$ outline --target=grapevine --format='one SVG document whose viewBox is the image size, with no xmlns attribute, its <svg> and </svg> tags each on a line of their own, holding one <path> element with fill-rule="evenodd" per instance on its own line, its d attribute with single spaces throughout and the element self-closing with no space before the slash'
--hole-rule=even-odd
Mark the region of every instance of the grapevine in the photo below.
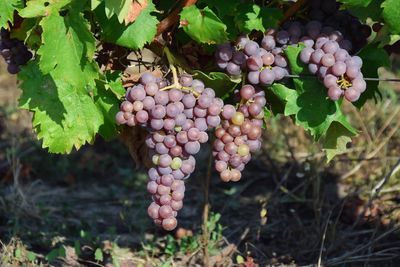
<svg viewBox="0 0 400 267">
<path fill-rule="evenodd" d="M 4 10 L 0 10 L 0 52 L 7 63 L 9 73 L 18 75 L 22 91 L 19 106 L 33 112 L 33 126 L 44 147 L 55 153 L 67 153 L 87 143 L 93 143 L 98 134 L 107 140 L 119 135 L 130 127 L 144 129 L 148 134 L 144 141 L 152 165 L 148 170 L 147 190 L 152 196 L 147 212 L 155 224 L 170 232 L 178 226 L 178 211 L 183 208 L 186 179 L 195 171 L 196 159 L 202 144 L 211 143 L 215 168 L 223 182 L 242 180 L 244 167 L 261 148 L 263 131 L 268 125 L 268 118 L 280 114 L 287 116 L 310 133 L 316 142 L 325 137 L 323 146 L 329 160 L 344 150 L 347 143 L 358 134 L 342 111 L 343 99 L 361 110 L 366 101 L 377 98 L 380 94 L 377 85 L 370 79 L 379 79 L 377 69 L 382 66 L 390 67 L 389 53 L 398 53 L 400 24 L 386 10 L 399 7 L 387 0 L 380 7 L 379 14 L 368 14 L 373 23 L 366 19 L 365 14 L 372 11 L 369 1 L 358 5 L 352 1 L 314 0 L 290 3 L 288 8 L 280 1 L 264 1 L 259 5 L 246 0 L 229 3 L 231 9 L 225 9 L 226 1 L 178 1 L 173 11 L 160 7 L 150 0 L 133 11 L 129 1 L 117 8 L 101 1 L 80 4 L 75 1 L 67 1 L 63 4 L 50 2 L 43 6 L 40 1 L 30 0 L 25 3 L 11 4 Z M 139 70 L 132 76 L 127 64 L 134 61 L 146 66 L 146 71 Z M 180 52 L 187 50 L 182 39 L 190 39 L 197 55 Z M 154 62 L 146 63 L 142 56 L 147 49 L 156 55 Z M 364 11 L 357 18 L 357 7 Z M 175 31 L 180 31 L 180 38 L 174 38 Z M 193 69 L 193 62 L 198 63 L 199 69 Z"/>
</svg>

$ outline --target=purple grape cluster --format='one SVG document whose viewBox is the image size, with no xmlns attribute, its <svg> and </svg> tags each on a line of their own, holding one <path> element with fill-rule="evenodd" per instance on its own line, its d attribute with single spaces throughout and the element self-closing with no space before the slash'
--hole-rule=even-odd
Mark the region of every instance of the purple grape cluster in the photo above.
<svg viewBox="0 0 400 267">
<path fill-rule="evenodd" d="M 339 10 L 341 4 L 333 0 L 310 0 L 309 5 L 310 9 L 308 14 L 311 19 L 321 22 L 326 30 L 331 32 L 335 30 L 339 30 L 343 35 L 344 39 L 350 40 L 348 44 L 352 46 L 349 50 L 352 54 L 358 51 L 367 44 L 367 39 L 371 34 L 371 30 L 370 26 L 366 24 L 362 24 L 359 19 L 351 15 L 345 10 Z"/>
<path fill-rule="evenodd" d="M 275 39 L 275 31 L 267 31 L 267 32 L 261 43 L 261 47 L 257 42 L 249 40 L 247 36 L 243 35 L 238 37 L 233 47 L 229 42 L 217 46 L 216 52 L 215 54 L 217 67 L 224 70 L 231 75 L 240 75 L 242 71 L 247 72 L 247 78 L 248 82 L 254 85 L 260 84 L 265 86 L 269 86 L 275 81 L 281 80 L 288 74 L 289 74 L 288 61 L 282 48 L 277 45 L 278 43 Z"/>
<path fill-rule="evenodd" d="M 27 48 L 21 40 L 15 39 L 10 39 L 10 32 L 3 28 L 2 28 L 0 32 L 0 53 L 8 65 L 7 69 L 10 74 L 15 74 L 22 70 L 18 67 L 21 65 L 26 65 L 28 61 L 32 58 L 32 54 Z"/>
<path fill-rule="evenodd" d="M 310 73 L 315 74 L 328 90 L 328 97 L 334 101 L 340 99 L 342 95 L 350 102 L 354 102 L 358 100 L 360 96 L 366 89 L 366 83 L 361 72 L 362 60 L 359 56 L 350 56 L 345 46 L 341 46 L 342 37 L 340 32 L 333 32 L 329 35 L 323 33 L 318 31 L 320 24 L 316 21 L 313 25 L 313 37 L 302 38 L 302 42 L 307 46 L 300 52 L 299 57 L 302 62 L 308 65 L 308 69 Z"/>
<path fill-rule="evenodd" d="M 260 89 L 256 90 L 252 85 L 247 84 L 234 94 L 238 99 L 237 108 L 232 105 L 225 105 L 221 114 L 222 120 L 221 127 L 217 128 L 215 132 L 216 139 L 213 146 L 213 154 L 215 158 L 215 168 L 220 173 L 220 177 L 224 182 L 233 181 L 235 182 L 241 179 L 241 172 L 244 168 L 246 163 L 250 162 L 251 156 L 250 152 L 254 153 L 260 149 L 261 145 L 260 139 L 262 131 L 264 113 L 263 108 L 266 104 L 266 100 L 264 95 L 264 91 Z"/>
<path fill-rule="evenodd" d="M 182 200 L 184 195 L 185 187 L 182 180 L 188 178 L 195 168 L 195 160 L 193 156 L 200 151 L 200 144 L 208 141 L 207 127 L 217 127 L 220 123 L 220 114 L 224 103 L 220 98 L 216 98 L 214 90 L 210 88 L 206 88 L 201 80 L 193 80 L 192 75 L 182 74 L 179 78 L 179 85 L 172 85 L 168 80 L 158 79 L 151 73 L 144 73 L 140 79 L 140 83 L 127 90 L 126 99 L 121 105 L 116 117 L 118 123 L 133 126 L 139 125 L 146 128 L 150 133 L 146 139 L 146 144 L 149 148 L 154 166 L 148 170 L 150 180 L 146 189 L 152 194 L 153 202 L 149 207 L 148 213 L 157 225 L 161 225 L 166 230 L 173 230 L 177 224 L 176 218 L 177 212 L 183 205 Z"/>
</svg>

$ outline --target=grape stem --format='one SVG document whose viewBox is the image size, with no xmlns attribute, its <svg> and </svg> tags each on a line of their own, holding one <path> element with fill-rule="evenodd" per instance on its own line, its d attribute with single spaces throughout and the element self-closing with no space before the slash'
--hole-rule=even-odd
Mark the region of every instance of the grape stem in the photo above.
<svg viewBox="0 0 400 267">
<path fill-rule="evenodd" d="M 164 53 L 166 54 L 169 65 L 169 67 L 173 75 L 173 84 L 163 88 L 159 90 L 162 91 L 168 90 L 174 88 L 182 90 L 185 90 L 193 94 L 197 97 L 201 96 L 200 95 L 198 92 L 193 89 L 186 87 L 182 86 L 179 82 L 178 76 L 177 74 L 177 70 L 174 64 L 175 60 L 174 61 L 174 57 L 167 47 L 164 48 Z"/>
</svg>

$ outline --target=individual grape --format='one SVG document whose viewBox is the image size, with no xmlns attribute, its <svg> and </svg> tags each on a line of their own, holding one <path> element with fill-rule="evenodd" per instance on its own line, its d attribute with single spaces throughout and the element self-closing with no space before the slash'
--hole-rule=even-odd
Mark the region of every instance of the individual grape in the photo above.
<svg viewBox="0 0 400 267">
<path fill-rule="evenodd" d="M 275 57 L 275 64 L 276 66 L 284 68 L 288 66 L 288 64 L 287 60 L 284 56 L 278 55 L 276 56 Z"/>
<path fill-rule="evenodd" d="M 332 74 L 336 76 L 340 76 L 344 74 L 346 71 L 346 64 L 344 62 L 338 61 L 340 62 L 336 62 L 332 67 Z"/>
<path fill-rule="evenodd" d="M 323 45 L 322 50 L 326 53 L 334 54 L 339 48 L 339 44 L 335 41 L 330 40 L 328 41 Z"/>
<path fill-rule="evenodd" d="M 241 135 L 241 133 L 240 126 L 232 124 L 228 129 L 228 133 L 233 137 L 237 137 Z"/>
<path fill-rule="evenodd" d="M 232 155 L 229 161 L 229 165 L 234 168 L 238 167 L 242 162 L 241 157 L 237 154 L 233 154 L 235 155 Z"/>
<path fill-rule="evenodd" d="M 173 198 L 169 195 L 162 195 L 159 200 L 160 204 L 163 205 L 170 205 L 170 203 L 172 199 Z"/>
<path fill-rule="evenodd" d="M 232 57 L 232 52 L 233 52 L 231 47 L 230 46 L 228 47 L 224 47 L 221 49 L 217 51 L 217 54 L 219 58 L 225 61 L 229 61 Z"/>
<path fill-rule="evenodd" d="M 325 76 L 323 83 L 326 88 L 330 88 L 336 86 L 337 86 L 337 81 L 338 81 L 337 77 L 331 74 L 329 74 Z"/>
<path fill-rule="evenodd" d="M 313 48 L 314 44 L 314 40 L 310 37 L 308 36 L 304 36 L 300 38 L 299 42 L 303 43 L 307 48 Z"/>
<path fill-rule="evenodd" d="M 228 166 L 226 162 L 224 161 L 216 161 L 215 164 L 215 169 L 219 172 L 221 173 L 222 172 L 227 169 L 227 165 Z"/>
<path fill-rule="evenodd" d="M 244 114 L 240 112 L 236 112 L 232 118 L 231 120 L 233 124 L 240 126 L 244 121 Z"/>
<path fill-rule="evenodd" d="M 153 96 L 158 92 L 159 88 L 157 84 L 153 82 L 149 83 L 147 83 L 144 87 L 147 95 L 149 96 Z"/>
<path fill-rule="evenodd" d="M 252 71 L 248 72 L 247 77 L 248 81 L 252 84 L 258 84 L 259 82 L 259 72 L 258 70 L 256 71 Z"/>
<path fill-rule="evenodd" d="M 271 49 L 275 48 L 276 44 L 275 40 L 273 36 L 268 35 L 264 37 L 261 42 L 262 47 L 266 50 L 273 50 Z"/>
<path fill-rule="evenodd" d="M 181 100 L 183 96 L 182 91 L 178 89 L 174 88 L 168 91 L 168 96 L 170 101 L 175 102 L 177 102 Z"/>
<path fill-rule="evenodd" d="M 167 92 L 165 91 L 161 91 L 157 92 L 154 96 L 155 103 L 159 105 L 166 105 L 169 101 L 169 97 Z"/>
<path fill-rule="evenodd" d="M 221 69 L 226 69 L 226 66 L 227 68 L 229 62 L 225 61 L 221 59 L 218 59 L 216 62 L 216 66 Z"/>
<path fill-rule="evenodd" d="M 283 68 L 279 67 L 276 67 L 276 66 L 272 68 L 272 72 L 273 71 L 275 76 L 275 80 L 280 80 L 284 78 L 286 74 L 288 74 L 287 70 Z"/>
<path fill-rule="evenodd" d="M 138 122 L 141 123 L 146 123 L 149 117 L 147 111 L 141 110 L 137 112 L 135 117 Z"/>
<path fill-rule="evenodd" d="M 229 62 L 226 67 L 226 72 L 227 70 L 228 74 L 233 75 L 239 75 L 241 73 L 241 69 L 240 66 L 232 62 Z"/>
<path fill-rule="evenodd" d="M 320 64 L 322 58 L 325 54 L 323 50 L 322 49 L 318 49 L 316 50 L 311 54 L 311 58 L 310 58 L 312 63 L 319 64 Z"/>
<path fill-rule="evenodd" d="M 171 162 L 170 167 L 174 170 L 176 170 L 180 168 L 182 164 L 182 160 L 178 157 L 174 157 Z"/>
<path fill-rule="evenodd" d="M 262 106 L 258 105 L 259 104 L 252 103 L 251 105 L 250 103 L 249 109 L 248 107 L 249 113 L 252 116 L 257 116 L 262 110 Z"/>
<path fill-rule="evenodd" d="M 333 54 L 327 53 L 329 54 L 325 54 L 321 59 L 321 64 L 326 67 L 330 67 L 334 65 L 335 63 L 335 58 Z"/>
<path fill-rule="evenodd" d="M 328 90 L 328 96 L 332 101 L 336 101 L 340 99 L 342 95 L 342 90 L 336 85 L 337 86 L 330 87 Z"/>
<path fill-rule="evenodd" d="M 240 36 L 236 39 L 235 43 L 235 47 L 238 49 L 243 49 L 248 42 L 250 41 L 247 36 L 243 35 L 244 36 Z"/>
<path fill-rule="evenodd" d="M 197 141 L 199 139 L 200 135 L 200 130 L 196 128 L 192 128 L 188 130 L 187 135 L 189 140 L 192 141 Z"/>
<path fill-rule="evenodd" d="M 165 146 L 164 143 L 157 143 L 155 146 L 155 151 L 160 154 L 164 154 L 168 153 L 169 150 L 168 147 Z"/>
<path fill-rule="evenodd" d="M 223 107 L 223 110 L 221 114 L 224 119 L 227 120 L 231 119 L 235 115 L 236 111 L 235 107 L 232 105 L 228 104 Z"/>
<path fill-rule="evenodd" d="M 157 219 L 159 216 L 159 212 L 160 206 L 154 202 L 152 202 L 148 208 L 147 212 L 148 212 L 149 217 L 151 217 L 153 219 Z"/>
<path fill-rule="evenodd" d="M 171 208 L 175 211 L 179 211 L 178 210 L 182 209 L 183 205 L 183 204 L 182 200 L 177 201 L 175 200 L 171 200 L 170 204 Z"/>
<path fill-rule="evenodd" d="M 345 91 L 344 95 L 347 101 L 348 100 L 350 102 L 354 102 L 358 100 L 360 96 L 360 90 L 359 92 L 356 88 L 352 87 L 351 87 L 346 90 Z"/>
<path fill-rule="evenodd" d="M 211 88 L 205 88 L 203 92 L 202 93 L 203 95 L 213 98 L 215 98 L 215 91 Z"/>
<path fill-rule="evenodd" d="M 166 110 L 164 106 L 160 104 L 157 104 L 151 111 L 151 113 L 152 117 L 156 119 L 160 119 L 164 118 L 166 114 Z"/>
<path fill-rule="evenodd" d="M 231 171 L 227 169 L 223 171 L 220 174 L 221 181 L 222 179 L 225 182 L 227 182 L 231 180 L 232 174 L 231 176 Z"/>
<path fill-rule="evenodd" d="M 255 152 L 259 150 L 261 146 L 261 142 L 258 140 L 249 140 L 248 139 L 247 144 L 249 147 L 250 152 L 254 153 Z"/>
<path fill-rule="evenodd" d="M 274 82 L 275 78 L 275 72 L 270 69 L 265 69 L 260 72 L 260 80 L 261 84 L 266 85 L 270 85 Z"/>
<path fill-rule="evenodd" d="M 249 41 L 245 44 L 244 49 L 244 51 L 246 55 L 250 56 L 256 53 L 257 53 L 257 51 L 259 47 L 258 43 L 254 41 Z"/>
<path fill-rule="evenodd" d="M 116 121 L 120 124 L 125 124 L 127 121 L 124 116 L 124 112 L 120 111 L 116 114 Z"/>
<path fill-rule="evenodd" d="M 198 153 L 200 150 L 200 143 L 197 141 L 190 141 L 188 142 L 184 145 L 185 149 L 186 152 L 193 155 Z"/>
<path fill-rule="evenodd" d="M 155 103 L 154 98 L 150 96 L 146 96 L 143 100 L 143 109 L 148 110 L 146 111 L 150 111 L 153 107 L 154 109 Z"/>
<path fill-rule="evenodd" d="M 321 23 L 317 21 L 310 21 L 310 22 L 306 24 L 305 28 L 306 28 L 307 35 L 314 39 L 316 39 L 316 38 L 320 32 L 320 31 L 322 27 Z"/>
<path fill-rule="evenodd" d="M 218 153 L 216 158 L 219 159 L 217 160 L 228 162 L 230 157 L 230 155 L 226 152 L 224 150 L 219 152 Z"/>
<path fill-rule="evenodd" d="M 296 21 L 292 23 L 288 29 L 288 32 L 290 36 L 294 36 L 298 38 L 302 35 L 303 31 L 303 27 L 301 23 Z"/>
<path fill-rule="evenodd" d="M 180 145 L 176 145 L 176 146 L 170 148 L 169 151 L 170 155 L 174 157 L 177 157 L 181 155 L 182 153 L 182 147 Z"/>
<path fill-rule="evenodd" d="M 249 154 L 249 149 L 248 145 L 244 144 L 238 146 L 237 153 L 241 156 L 245 156 Z"/>
<path fill-rule="evenodd" d="M 130 97 L 132 100 L 136 100 L 141 101 L 145 98 L 146 94 L 146 93 L 143 86 L 142 85 L 139 85 L 132 87 L 130 91 Z"/>
<path fill-rule="evenodd" d="M 346 74 L 350 79 L 354 79 L 359 75 L 360 71 L 359 67 L 355 65 L 347 65 Z"/>
<path fill-rule="evenodd" d="M 164 121 L 161 119 L 151 119 L 150 121 L 150 125 L 153 130 L 161 130 L 164 126 Z"/>
<path fill-rule="evenodd" d="M 246 84 L 248 85 L 244 85 L 240 90 L 240 95 L 243 99 L 248 100 L 252 98 L 253 98 L 254 94 L 255 94 L 255 90 L 253 86 Z"/>
<path fill-rule="evenodd" d="M 230 179 L 231 181 L 236 182 L 240 180 L 242 175 L 241 176 L 241 172 L 240 171 L 236 169 L 232 169 L 231 172 L 231 179 Z"/>
<path fill-rule="evenodd" d="M 221 120 L 219 116 L 208 116 L 206 119 L 207 123 L 209 127 L 217 127 L 220 123 Z"/>
<path fill-rule="evenodd" d="M 317 73 L 319 68 L 317 64 L 314 64 L 312 63 L 308 65 L 308 69 L 311 74 L 315 74 Z"/>
<path fill-rule="evenodd" d="M 140 81 L 143 85 L 146 85 L 150 83 L 155 83 L 156 81 L 156 77 L 152 74 L 154 73 L 148 72 L 145 73 L 141 76 Z"/>
<path fill-rule="evenodd" d="M 300 59 L 303 63 L 308 64 L 310 62 L 311 56 L 314 51 L 314 49 L 310 47 L 307 47 L 305 48 L 301 51 L 299 57 L 300 55 Z"/>
<path fill-rule="evenodd" d="M 164 168 L 165 168 L 171 165 L 172 161 L 172 157 L 168 154 L 164 154 L 159 156 L 159 165 Z"/>
<path fill-rule="evenodd" d="M 286 31 L 285 30 L 281 30 L 276 33 L 276 40 L 280 45 L 284 45 L 288 43 L 290 38 L 290 34 Z"/>
<path fill-rule="evenodd" d="M 171 174 L 166 174 L 168 175 L 163 175 L 161 178 L 161 182 L 163 185 L 168 187 L 172 185 L 174 181 L 174 176 Z"/>
<path fill-rule="evenodd" d="M 356 77 L 358 78 L 356 78 L 351 81 L 352 85 L 352 87 L 361 93 L 363 93 L 366 89 L 366 83 L 364 79 L 362 78 Z"/>
<path fill-rule="evenodd" d="M 259 127 L 253 126 L 250 130 L 248 134 L 247 135 L 250 140 L 254 140 L 258 139 L 261 135 L 261 129 Z"/>
<path fill-rule="evenodd" d="M 169 186 L 164 186 L 166 185 L 159 184 L 157 188 L 157 194 L 161 195 L 165 195 L 169 194 L 171 190 Z M 159 169 L 161 169 L 160 167 Z"/>
<path fill-rule="evenodd" d="M 201 143 L 205 143 L 207 142 L 209 138 L 207 133 L 203 131 L 204 132 L 200 132 L 200 137 L 198 141 Z M 212 126 L 215 127 L 217 126 Z"/>
<path fill-rule="evenodd" d="M 263 55 L 262 54 L 262 59 L 263 63 L 265 66 L 269 66 L 273 64 L 275 60 L 275 58 L 273 54 L 269 52 L 268 52 Z"/>
<path fill-rule="evenodd" d="M 233 62 L 238 65 L 241 66 L 246 63 L 247 57 L 242 51 L 238 51 L 234 53 L 232 59 Z"/>
<path fill-rule="evenodd" d="M 247 66 L 250 71 L 256 71 L 260 70 L 263 65 L 263 61 L 259 55 L 253 55 L 249 57 L 246 62 Z"/>
<path fill-rule="evenodd" d="M 196 92 L 201 93 L 202 93 L 202 92 L 204 89 L 204 84 L 201 80 L 195 79 L 194 79 L 192 83 L 192 88 L 196 90 Z"/>
</svg>

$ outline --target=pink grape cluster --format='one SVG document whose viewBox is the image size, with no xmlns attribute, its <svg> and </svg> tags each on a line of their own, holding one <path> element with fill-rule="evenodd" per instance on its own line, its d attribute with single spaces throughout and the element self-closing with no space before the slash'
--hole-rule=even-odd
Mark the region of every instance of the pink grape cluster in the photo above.
<svg viewBox="0 0 400 267">
<path fill-rule="evenodd" d="M 251 156 L 250 152 L 254 153 L 260 149 L 261 145 L 260 139 L 262 131 L 264 113 L 263 108 L 266 103 L 263 90 L 256 90 L 252 85 L 246 84 L 239 91 L 235 92 L 237 97 L 241 100 L 237 104 L 238 109 L 231 105 L 225 105 L 221 114 L 222 119 L 221 127 L 217 128 L 215 132 L 216 139 L 213 146 L 213 154 L 215 157 L 215 168 L 220 174 L 220 178 L 224 181 L 239 181 L 241 178 L 241 172 L 244 168 L 246 163 L 250 162 Z"/>
<path fill-rule="evenodd" d="M 147 187 L 152 196 L 153 201 L 148 209 L 148 214 L 154 221 L 156 225 L 160 225 L 166 230 L 173 230 L 177 224 L 177 211 L 182 208 L 185 189 L 183 179 L 188 178 L 195 168 L 196 161 L 193 156 L 200 151 L 200 144 L 208 141 L 207 128 L 219 126 L 221 120 L 219 115 L 224 104 L 220 98 L 216 98 L 214 90 L 210 88 L 206 88 L 201 80 L 193 80 L 192 75 L 182 74 L 177 83 L 172 84 L 166 80 L 158 79 L 151 73 L 144 73 L 140 79 L 140 83 L 127 90 L 126 99 L 121 105 L 116 117 L 118 123 L 133 126 L 139 125 L 148 129 L 150 133 L 145 141 L 150 150 L 150 154 L 154 166 L 148 170 L 149 181 Z"/>
<path fill-rule="evenodd" d="M 265 86 L 269 86 L 275 81 L 282 80 L 289 72 L 288 60 L 287 59 L 282 48 L 276 47 L 275 38 L 273 35 L 274 31 L 267 31 L 266 35 L 261 43 L 261 47 L 257 42 L 249 40 L 247 36 L 239 36 L 235 42 L 234 47 L 228 42 L 217 46 L 217 49 L 215 54 L 217 67 L 224 70 L 231 75 L 239 75 L 243 71 L 247 72 L 247 80 L 254 85 L 260 84 Z"/>
<path fill-rule="evenodd" d="M 353 56 L 349 55 L 348 51 L 340 46 L 340 42 L 344 40 L 339 32 L 333 32 L 329 35 L 322 33 L 318 33 L 319 24 L 315 22 L 315 39 L 308 38 L 303 40 L 306 47 L 300 52 L 299 57 L 302 62 L 308 65 L 309 72 L 317 75 L 320 80 L 328 90 L 328 97 L 334 101 L 338 100 L 344 95 L 345 99 L 351 102 L 357 101 L 362 93 L 366 90 L 366 83 L 361 72 L 362 60 L 359 56 Z"/>
</svg>

